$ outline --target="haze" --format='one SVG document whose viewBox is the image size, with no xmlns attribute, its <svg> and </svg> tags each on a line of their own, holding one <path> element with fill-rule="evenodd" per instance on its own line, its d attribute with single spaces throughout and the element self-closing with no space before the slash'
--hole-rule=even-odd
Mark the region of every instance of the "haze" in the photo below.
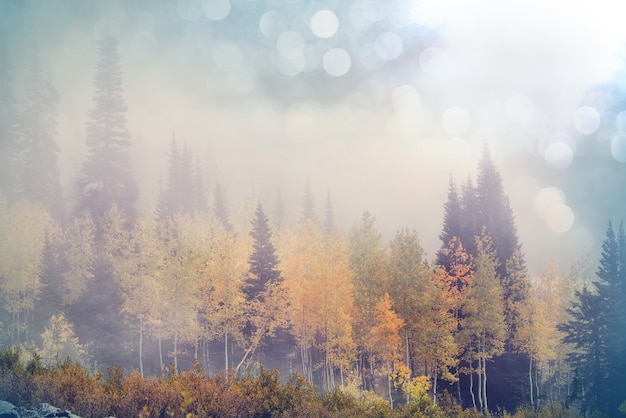
<svg viewBox="0 0 626 418">
<path fill-rule="evenodd" d="M 168 148 L 174 136 L 198 155 L 211 191 L 219 181 L 231 207 L 241 207 L 261 199 L 271 208 L 279 187 L 293 223 L 308 180 L 321 213 L 328 192 L 332 197 L 338 224 L 347 230 L 367 209 L 376 216 L 379 229 L 389 238 L 401 227 L 415 228 L 430 257 L 438 250 L 443 208 L 450 175 L 460 183 L 474 174 L 483 143 L 489 142 L 511 201 L 521 241 L 532 272 L 553 256 L 566 264 L 585 252 L 597 253 L 607 219 L 623 216 L 619 200 L 601 201 L 612 195 L 620 179 L 605 178 L 594 191 L 594 200 L 585 192 L 572 198 L 564 178 L 576 178 L 577 137 L 594 134 L 605 116 L 584 100 L 595 86 L 614 81 L 621 65 L 619 53 L 625 36 L 621 7 L 611 2 L 468 1 L 264 1 L 243 0 L 119 1 L 1 1 L 0 20 L 8 50 L 7 58 L 13 69 L 16 97 L 20 97 L 23 79 L 35 47 L 61 96 L 58 134 L 59 162 L 65 195 L 72 196 L 76 177 L 85 158 L 85 122 L 93 95 L 92 79 L 97 59 L 97 41 L 107 30 L 119 39 L 129 128 L 133 137 L 133 166 L 141 189 L 140 210 L 155 205 L 160 180 L 165 174 Z M 610 147 L 610 138 L 596 146 Z M 613 153 L 612 165 L 621 158 Z"/>
</svg>

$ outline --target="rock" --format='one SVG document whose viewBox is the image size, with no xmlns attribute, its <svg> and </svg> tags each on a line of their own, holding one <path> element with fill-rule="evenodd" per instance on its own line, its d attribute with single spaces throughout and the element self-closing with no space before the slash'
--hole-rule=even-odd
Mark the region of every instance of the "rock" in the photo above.
<svg viewBox="0 0 626 418">
<path fill-rule="evenodd" d="M 20 418 L 20 416 L 18 412 L 16 407 L 12 404 L 8 402 L 0 400 L 0 418 Z"/>
<path fill-rule="evenodd" d="M 42 403 L 36 407 L 32 408 L 17 407 L 10 403 L 5 401 L 0 401 L 0 418 L 81 418 L 66 410 L 62 410 L 46 403 Z"/>
</svg>

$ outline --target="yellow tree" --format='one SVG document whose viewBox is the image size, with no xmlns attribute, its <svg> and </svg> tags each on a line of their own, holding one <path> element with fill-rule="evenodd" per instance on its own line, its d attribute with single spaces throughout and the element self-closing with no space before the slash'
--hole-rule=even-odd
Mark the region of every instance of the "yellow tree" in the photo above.
<svg viewBox="0 0 626 418">
<path fill-rule="evenodd" d="M 416 326 L 422 313 L 420 309 L 419 300 L 429 276 L 428 267 L 423 258 L 424 251 L 420 244 L 416 232 L 405 229 L 398 232 L 390 244 L 389 271 L 389 292 L 394 302 L 395 309 L 404 321 L 403 333 L 404 355 L 404 364 L 412 368 L 411 354 L 418 345 Z"/>
<path fill-rule="evenodd" d="M 371 358 L 373 353 L 367 347 L 371 348 L 369 341 L 374 320 L 375 307 L 386 291 L 387 287 L 388 255 L 382 240 L 382 236 L 375 227 L 375 219 L 369 212 L 365 212 L 360 223 L 354 225 L 350 234 L 350 267 L 353 273 L 355 317 L 353 322 L 354 336 L 358 349 L 358 370 L 362 377 L 365 389 L 373 390 L 375 386 L 374 377 L 374 363 Z"/>
<path fill-rule="evenodd" d="M 281 269 L 290 302 L 288 313 L 292 332 L 299 347 L 302 372 L 309 382 L 313 381 L 312 349 L 315 343 L 316 330 L 314 317 L 316 309 L 314 302 L 315 292 L 321 289 L 316 289 L 314 276 L 319 273 L 318 269 L 321 264 L 319 260 L 323 251 L 322 234 L 318 226 L 312 220 L 308 219 L 298 224 L 294 232 L 286 231 L 283 235 L 281 250 Z"/>
<path fill-rule="evenodd" d="M 312 283 L 312 298 L 314 315 L 314 327 L 316 331 L 317 339 L 316 345 L 322 351 L 324 360 L 324 378 L 327 390 L 332 390 L 335 385 L 335 369 L 339 369 L 341 385 L 344 385 L 344 372 L 350 368 L 350 364 L 355 358 L 355 346 L 352 333 L 353 313 L 353 287 L 352 280 L 353 274 L 350 268 L 350 254 L 348 244 L 342 236 L 336 234 L 325 237 L 320 257 L 318 257 Z"/>
<path fill-rule="evenodd" d="M 298 225 L 296 233 L 291 235 L 283 244 L 283 261 L 281 265 L 291 304 L 289 308 L 291 328 L 300 347 L 303 374 L 312 382 L 312 372 L 316 365 L 312 364 L 312 349 L 318 349 L 323 359 L 320 365 L 323 370 L 324 387 L 330 391 L 335 385 L 335 369 L 339 369 L 342 385 L 344 373 L 354 355 L 354 347 L 351 328 L 352 294 L 352 275 L 349 265 L 350 254 L 347 243 L 343 237 L 337 234 L 325 236 L 318 225 L 307 219 Z"/>
<path fill-rule="evenodd" d="M 45 239 L 46 228 L 50 221 L 49 215 L 38 205 L 22 200 L 10 206 L 0 196 L 0 291 L 2 295 L 2 305 L 11 317 L 10 326 L 11 344 L 19 344 L 27 339 L 29 330 L 28 321 L 29 313 L 33 311 L 40 289 L 40 272 Z"/>
<path fill-rule="evenodd" d="M 164 254 L 158 238 L 156 221 L 153 215 L 146 215 L 138 219 L 132 231 L 127 231 L 124 225 L 125 221 L 119 212 L 109 214 L 110 222 L 106 224 L 103 235 L 106 251 L 116 280 L 122 293 L 122 310 L 131 328 L 138 332 L 139 371 L 142 376 L 144 372 L 143 363 L 143 357 L 144 335 L 153 328 L 159 327 L 159 311 L 162 304 L 163 287 L 160 281 L 161 273 L 164 267 Z M 118 221 L 112 221 L 115 216 Z"/>
<path fill-rule="evenodd" d="M 479 365 L 475 368 L 478 378 L 478 394 L 480 410 L 484 413 L 488 413 L 487 380 L 486 362 L 503 353 L 506 334 L 506 326 L 504 318 L 502 289 L 496 271 L 497 262 L 491 239 L 483 233 L 481 237 L 476 239 L 477 249 L 477 256 L 475 260 L 475 271 L 470 285 L 467 291 L 467 298 L 462 308 L 463 312 L 462 328 L 467 340 L 471 374 L 473 369 L 472 362 L 477 361 Z M 473 379 L 470 380 L 470 388 L 472 399 L 474 399 L 473 384 Z"/>
<path fill-rule="evenodd" d="M 459 349 L 455 335 L 458 329 L 458 320 L 454 315 L 458 301 L 450 296 L 450 289 L 446 279 L 448 275 L 443 267 L 438 267 L 435 271 L 431 271 L 426 277 L 418 302 L 419 312 L 416 324 L 417 332 L 416 356 L 426 364 L 431 364 L 430 373 L 425 369 L 425 374 L 430 375 L 432 380 L 432 386 L 433 403 L 436 403 L 439 376 L 450 383 L 458 382 L 458 375 L 452 372 L 457 370 Z"/>
<path fill-rule="evenodd" d="M 88 284 L 94 277 L 95 254 L 94 249 L 95 226 L 89 214 L 86 211 L 83 216 L 74 218 L 71 225 L 64 230 L 63 237 L 63 249 L 62 256 L 63 260 L 62 287 L 62 303 L 67 306 L 73 304 L 84 292 Z"/>
<path fill-rule="evenodd" d="M 240 239 L 234 234 L 228 231 L 220 223 L 214 223 L 211 227 L 211 236 L 208 255 L 204 268 L 199 289 L 200 311 L 203 321 L 206 340 L 223 339 L 224 345 L 224 365 L 225 369 L 233 367 L 229 358 L 229 335 L 241 344 L 243 336 L 241 331 L 245 325 L 245 300 L 242 290 L 243 280 L 247 271 L 247 249 L 245 241 Z M 203 348 L 203 365 L 208 363 L 207 346 Z"/>
<path fill-rule="evenodd" d="M 395 364 L 402 358 L 402 341 L 401 332 L 404 322 L 392 308 L 393 303 L 388 293 L 385 293 L 381 299 L 376 303 L 374 313 L 374 322 L 370 332 L 370 336 L 369 343 L 370 351 L 373 355 L 370 361 L 375 364 L 375 359 L 380 357 L 381 363 L 380 370 L 387 376 L 388 384 L 388 395 L 391 409 L 393 405 L 392 386 L 391 382 Z"/>
</svg>

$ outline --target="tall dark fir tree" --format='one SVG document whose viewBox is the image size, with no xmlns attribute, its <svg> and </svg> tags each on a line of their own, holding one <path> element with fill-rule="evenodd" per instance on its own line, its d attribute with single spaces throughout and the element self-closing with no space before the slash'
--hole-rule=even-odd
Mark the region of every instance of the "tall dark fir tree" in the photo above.
<svg viewBox="0 0 626 418">
<path fill-rule="evenodd" d="M 77 197 L 75 213 L 80 216 L 88 212 L 96 227 L 94 242 L 95 254 L 93 279 L 88 282 L 83 296 L 68 308 L 68 316 L 76 325 L 76 333 L 80 340 L 90 345 L 93 358 L 99 363 L 125 366 L 132 364 L 131 335 L 124 323 L 125 319 L 122 304 L 123 297 L 119 282 L 114 279 L 112 266 L 106 250 L 104 237 L 112 219 L 122 219 L 125 228 L 129 228 L 134 221 L 135 215 L 134 203 L 138 196 L 138 188 L 132 175 L 129 153 L 131 143 L 126 121 L 126 107 L 123 95 L 122 78 L 116 39 L 107 34 L 99 43 L 100 56 L 94 77 L 95 93 L 93 99 L 93 108 L 89 111 L 86 126 L 88 155 L 77 183 Z M 118 348 L 127 347 L 126 351 Z"/>
<path fill-rule="evenodd" d="M 130 159 L 128 151 L 131 145 L 131 138 L 127 128 L 126 113 L 127 109 L 123 95 L 122 75 L 118 51 L 118 41 L 112 36 L 107 34 L 99 43 L 100 57 L 94 77 L 95 93 L 93 99 L 93 108 L 89 111 L 86 125 L 88 156 L 77 184 L 77 192 L 76 213 L 89 212 L 96 222 L 115 205 L 132 220 L 135 214 L 133 205 L 138 196 L 138 188 L 132 175 Z"/>
<path fill-rule="evenodd" d="M 45 73 L 40 63 L 38 49 L 34 48 L 31 61 L 30 69 L 25 81 L 23 109 L 19 119 L 20 133 L 19 149 L 17 153 L 16 175 L 15 183 L 18 194 L 38 203 L 56 215 L 61 215 L 63 204 L 57 162 L 58 146 L 56 142 L 57 114 L 57 106 L 61 97 L 51 82 L 50 76 Z"/>
<path fill-rule="evenodd" d="M 258 299 L 268 287 L 268 285 L 282 282 L 281 272 L 278 268 L 279 261 L 276 254 L 276 250 L 271 241 L 272 235 L 268 218 L 265 214 L 261 202 L 257 206 L 252 224 L 253 228 L 249 235 L 253 238 L 253 251 L 249 258 L 249 275 L 246 280 L 244 290 L 247 300 L 251 300 Z"/>
<path fill-rule="evenodd" d="M 18 128 L 18 114 L 16 108 L 16 101 L 14 93 L 14 89 L 12 69 L 9 56 L 5 30 L 0 27 L 0 192 L 10 200 L 14 199 L 16 190 L 15 189 L 16 180 L 15 176 L 17 163 L 16 158 L 19 137 Z"/>
</svg>

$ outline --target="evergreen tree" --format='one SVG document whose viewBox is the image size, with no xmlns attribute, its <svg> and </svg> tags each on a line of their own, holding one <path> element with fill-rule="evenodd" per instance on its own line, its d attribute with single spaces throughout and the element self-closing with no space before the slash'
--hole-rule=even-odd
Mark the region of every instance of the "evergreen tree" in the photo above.
<svg viewBox="0 0 626 418">
<path fill-rule="evenodd" d="M 567 311 L 572 319 L 558 326 L 559 330 L 566 334 L 562 341 L 566 344 L 570 344 L 575 348 L 568 355 L 568 361 L 575 370 L 576 382 L 574 395 L 582 400 L 584 413 L 597 409 L 602 409 L 606 395 L 606 382 L 605 377 L 607 370 L 606 356 L 607 348 L 605 341 L 602 335 L 602 311 L 601 298 L 585 286 L 581 291 L 575 291 L 575 299 Z"/>
<path fill-rule="evenodd" d="M 202 171 L 202 167 L 198 158 L 196 158 L 195 164 L 193 168 L 193 175 L 192 179 L 193 185 L 193 206 L 198 213 L 203 214 L 208 213 L 208 202 L 204 178 Z"/>
<path fill-rule="evenodd" d="M 13 84 L 12 71 L 6 43 L 6 35 L 2 29 L 0 29 L 0 192 L 9 200 L 14 200 L 16 179 L 15 177 L 16 169 L 16 156 L 18 149 L 18 119 L 16 107 L 16 102 L 13 90 Z"/>
<path fill-rule="evenodd" d="M 271 241 L 272 237 L 272 233 L 269 224 L 269 220 L 263 210 L 261 203 L 259 203 L 256 209 L 254 218 L 252 222 L 253 228 L 249 235 L 253 238 L 253 250 L 249 260 L 250 269 L 248 278 L 246 280 L 244 292 L 248 301 L 255 300 L 263 297 L 263 292 L 271 285 L 276 284 L 280 284 L 282 281 L 281 271 L 277 268 L 279 263 L 275 248 Z"/>
<path fill-rule="evenodd" d="M 56 143 L 56 109 L 59 102 L 59 92 L 51 85 L 50 76 L 45 75 L 41 67 L 37 50 L 34 50 L 29 73 L 25 81 L 24 107 L 20 119 L 20 126 L 21 136 L 17 155 L 16 176 L 16 184 L 20 195 L 24 196 L 41 204 L 53 213 L 59 215 L 62 208 L 61 199 L 62 195 L 57 164 L 57 156 L 59 149 Z"/>
<path fill-rule="evenodd" d="M 506 262 L 513 256 L 516 251 L 520 251 L 521 247 L 517 236 L 517 232 L 512 211 L 510 207 L 509 200 L 504 191 L 501 177 L 491 157 L 489 148 L 485 146 L 478 168 L 476 191 L 477 216 L 477 225 L 480 229 L 485 228 L 486 233 L 492 238 L 498 264 L 497 265 L 497 273 L 502 280 L 506 275 Z"/>
<path fill-rule="evenodd" d="M 285 210 L 281 192 L 280 187 L 277 187 L 276 192 L 276 197 L 274 207 L 274 225 L 276 230 L 280 230 L 283 225 L 285 218 Z"/>
<path fill-rule="evenodd" d="M 617 237 L 611 223 L 609 222 L 605 239 L 602 245 L 602 251 L 597 274 L 598 279 L 594 284 L 597 290 L 601 308 L 599 337 L 603 340 L 607 350 L 605 360 L 607 365 L 605 385 L 602 389 L 606 399 L 606 405 L 600 405 L 606 412 L 614 413 L 619 405 L 625 398 L 626 378 L 621 372 L 624 367 L 624 339 L 623 335 L 626 324 L 626 319 L 624 315 L 624 308 L 622 270 L 620 263 L 623 250 L 620 246 L 624 233 L 622 225 Z"/>
<path fill-rule="evenodd" d="M 249 274 L 245 281 L 243 290 L 246 300 L 248 312 L 248 322 L 244 331 L 245 335 L 248 339 L 248 347 L 236 369 L 239 370 L 246 360 L 256 351 L 261 351 L 259 355 L 265 357 L 265 365 L 271 364 L 276 367 L 281 367 L 281 361 L 287 357 L 287 351 L 293 347 L 293 337 L 286 331 L 287 321 L 287 305 L 286 290 L 283 284 L 283 278 L 278 268 L 279 262 L 275 248 L 271 241 L 272 235 L 268 219 L 263 210 L 261 203 L 259 202 L 252 222 L 253 228 L 249 235 L 253 238 L 253 251 L 249 258 Z M 265 342 L 266 347 L 262 351 L 257 349 L 267 338 L 272 338 Z M 277 363 L 272 363 L 272 359 L 277 359 Z"/>
<path fill-rule="evenodd" d="M 179 148 L 174 134 L 173 136 L 168 157 L 168 162 L 165 186 L 161 188 L 157 206 L 157 212 L 160 219 L 170 218 L 178 214 L 193 215 L 197 213 L 207 213 L 207 201 L 204 186 L 204 180 L 197 159 L 195 166 L 192 162 L 192 154 L 185 143 L 181 152 Z"/>
<path fill-rule="evenodd" d="M 447 200 L 444 204 L 444 215 L 442 231 L 439 236 L 439 237 L 442 242 L 442 246 L 437 254 L 437 263 L 448 271 L 450 268 L 450 261 L 445 250 L 454 236 L 460 239 L 463 234 L 462 222 L 463 220 L 461 203 L 456 186 L 452 177 L 451 177 L 449 181 Z"/>
<path fill-rule="evenodd" d="M 478 201 L 476 188 L 474 186 L 469 175 L 466 181 L 461 188 L 461 221 L 459 237 L 466 251 L 473 256 L 477 256 L 476 237 L 480 235 L 482 226 L 478 222 L 478 216 L 480 209 Z"/>
<path fill-rule="evenodd" d="M 328 236 L 335 232 L 336 229 L 333 206 L 330 194 L 328 191 L 327 195 L 325 208 L 324 221 L 324 231 Z"/>
<path fill-rule="evenodd" d="M 314 199 L 311 190 L 309 182 L 307 178 L 304 194 L 302 200 L 302 207 L 301 214 L 300 223 L 304 223 L 305 221 L 310 220 L 317 224 L 317 218 Z"/>
<path fill-rule="evenodd" d="M 214 214 L 218 220 L 227 232 L 233 232 L 234 228 L 229 220 L 228 211 L 226 207 L 225 197 L 220 184 L 218 182 L 215 190 L 213 208 Z"/>
<path fill-rule="evenodd" d="M 126 106 L 124 102 L 122 86 L 122 77 L 117 48 L 117 40 L 108 34 L 99 43 L 100 59 L 97 66 L 94 78 L 95 92 L 93 100 L 93 107 L 90 111 L 86 125 L 87 133 L 88 156 L 77 184 L 78 190 L 78 200 L 75 213 L 89 212 L 94 220 L 99 220 L 115 205 L 132 219 L 134 215 L 133 205 L 138 195 L 138 188 L 132 176 L 128 149 L 131 145 L 126 123 Z"/>
</svg>

